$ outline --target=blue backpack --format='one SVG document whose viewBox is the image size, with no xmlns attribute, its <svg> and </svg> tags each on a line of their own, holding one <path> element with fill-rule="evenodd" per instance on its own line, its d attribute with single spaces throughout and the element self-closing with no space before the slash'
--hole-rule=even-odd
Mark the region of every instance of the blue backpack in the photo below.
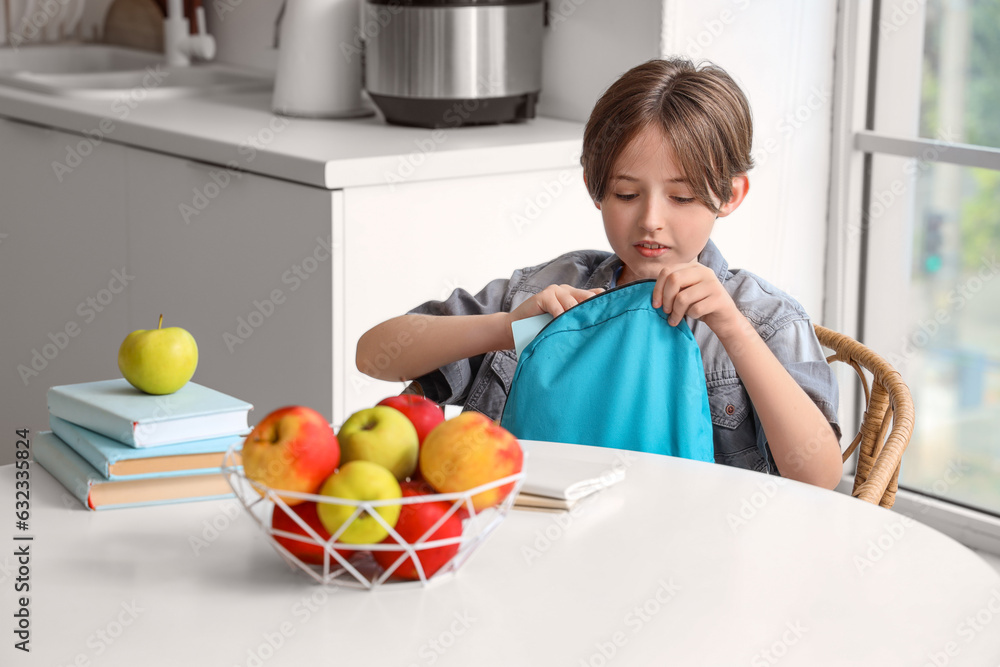
<svg viewBox="0 0 1000 667">
<path fill-rule="evenodd" d="M 711 462 L 715 461 L 712 428 L 704 371 L 699 347 L 685 321 L 672 328 L 662 310 L 651 308 L 653 280 L 645 280 L 609 290 L 576 305 L 546 325 L 524 349 L 519 358 L 500 424 L 518 438 L 608 447 L 661 454 Z"/>
</svg>

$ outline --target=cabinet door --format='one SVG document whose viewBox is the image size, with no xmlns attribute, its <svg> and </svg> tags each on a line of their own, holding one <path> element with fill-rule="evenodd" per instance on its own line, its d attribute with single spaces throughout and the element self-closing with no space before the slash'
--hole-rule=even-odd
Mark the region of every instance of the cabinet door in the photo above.
<svg viewBox="0 0 1000 667">
<path fill-rule="evenodd" d="M 568 169 L 349 189 L 345 191 L 344 286 L 345 332 L 343 392 L 346 416 L 400 391 L 406 383 L 376 381 L 357 370 L 355 363 L 357 340 L 373 325 L 405 312 L 428 300 L 445 298 L 459 286 L 475 294 L 492 279 L 509 277 L 514 270 L 538 264 L 577 249 L 609 249 L 600 215 L 586 192 L 580 168 Z"/>
<path fill-rule="evenodd" d="M 46 391 L 50 386 L 118 377 L 117 349 L 125 334 L 132 268 L 126 260 L 127 237 L 125 219 L 124 149 L 120 146 L 77 135 L 0 118 L 0 288 L 3 323 L 1 338 L 5 359 L 0 389 L 3 400 L 3 427 L 8 434 L 15 428 L 48 429 Z M 13 447 L 0 448 L 0 465 L 13 462 Z"/>
<path fill-rule="evenodd" d="M 276 408 L 292 404 L 307 405 L 332 419 L 332 317 L 331 294 L 333 218 L 341 193 L 130 148 L 127 154 L 128 182 L 129 258 L 136 278 L 129 294 L 131 328 L 155 328 L 159 315 L 164 313 L 164 326 L 177 325 L 190 330 L 199 345 L 199 365 L 193 380 L 253 403 L 252 423 Z"/>
</svg>

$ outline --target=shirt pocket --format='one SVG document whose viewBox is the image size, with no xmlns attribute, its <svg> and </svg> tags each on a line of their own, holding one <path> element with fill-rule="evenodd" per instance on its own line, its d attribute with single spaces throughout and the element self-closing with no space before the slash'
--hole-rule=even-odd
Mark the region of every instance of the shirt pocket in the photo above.
<svg viewBox="0 0 1000 667">
<path fill-rule="evenodd" d="M 710 382 L 707 387 L 713 430 L 714 451 L 716 463 L 763 472 L 767 472 L 767 463 L 757 445 L 757 436 L 749 398 L 743 385 L 736 378 L 727 378 Z"/>
<path fill-rule="evenodd" d="M 475 381 L 469 397 L 464 406 L 464 410 L 475 410 L 484 414 L 495 420 L 500 420 L 510 388 L 517 362 L 514 350 L 502 350 L 487 353 Z"/>
</svg>

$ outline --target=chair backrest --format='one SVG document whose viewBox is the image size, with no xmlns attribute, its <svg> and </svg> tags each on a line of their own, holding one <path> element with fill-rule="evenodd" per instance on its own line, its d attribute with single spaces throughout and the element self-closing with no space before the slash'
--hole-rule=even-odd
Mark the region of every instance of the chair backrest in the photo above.
<svg viewBox="0 0 1000 667">
<path fill-rule="evenodd" d="M 841 361 L 851 366 L 859 376 L 865 392 L 864 413 L 859 431 L 843 454 L 844 462 L 857 450 L 858 460 L 852 496 L 888 508 L 893 505 L 898 487 L 898 478 L 902 456 L 912 435 L 914 424 L 914 410 L 910 392 L 898 371 L 880 356 L 862 344 L 849 337 L 818 325 L 814 325 L 819 342 L 835 353 L 827 358 L 827 362 Z M 872 373 L 870 388 L 864 370 Z"/>
</svg>

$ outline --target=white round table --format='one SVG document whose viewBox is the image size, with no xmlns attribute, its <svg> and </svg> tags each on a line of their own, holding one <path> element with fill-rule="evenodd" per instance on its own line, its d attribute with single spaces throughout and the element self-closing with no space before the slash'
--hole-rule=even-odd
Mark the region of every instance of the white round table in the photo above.
<svg viewBox="0 0 1000 667">
<path fill-rule="evenodd" d="M 563 514 L 515 510 L 455 575 L 423 587 L 385 585 L 372 591 L 322 586 L 286 565 L 234 499 L 89 513 L 37 464 L 31 478 L 30 606 L 31 654 L 15 650 L 12 615 L 17 605 L 14 512 L 14 468 L 0 467 L 0 516 L 7 525 L 0 557 L 0 613 L 7 619 L 0 665 L 189 665 L 260 667 L 264 665 L 458 665 L 462 666 L 745 665 L 997 665 L 1000 661 L 1000 578 L 983 560 L 957 542 L 915 521 L 835 492 L 718 465 L 596 448 L 525 442 L 531 457 L 561 456 L 624 462 L 626 479 Z"/>
</svg>

